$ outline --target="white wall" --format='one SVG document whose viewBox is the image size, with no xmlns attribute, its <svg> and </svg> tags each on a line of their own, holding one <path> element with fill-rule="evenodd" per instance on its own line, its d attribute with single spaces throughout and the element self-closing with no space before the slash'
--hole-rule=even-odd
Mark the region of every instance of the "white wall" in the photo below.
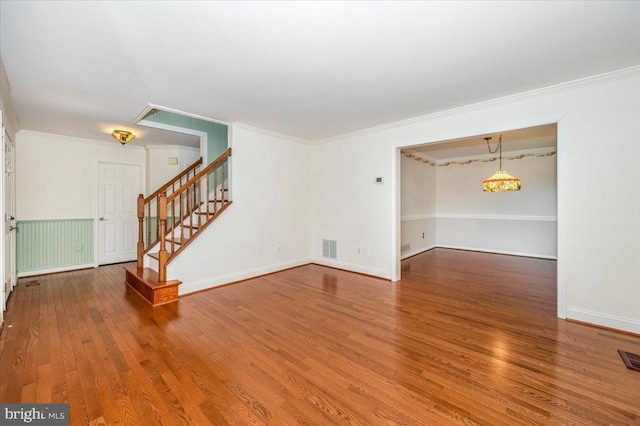
<svg viewBox="0 0 640 426">
<path fill-rule="evenodd" d="M 498 162 L 478 162 L 462 165 L 453 165 L 437 167 L 437 214 L 466 214 L 524 216 L 555 216 L 557 208 L 557 194 L 556 155 L 541 157 L 530 157 L 514 160 L 503 158 L 503 168 L 522 180 L 521 191 L 507 192 L 482 192 L 482 181 L 492 175 L 498 168 Z M 508 153 L 508 157 L 524 154 L 542 155 L 551 149 L 538 149 Z M 480 160 L 486 156 L 448 159 L 447 162 L 462 161 L 475 158 Z"/>
<path fill-rule="evenodd" d="M 637 138 L 640 133 L 640 67 L 608 75 L 475 105 L 330 139 L 314 147 L 312 258 L 321 262 L 320 238 L 335 237 L 348 252 L 339 259 L 341 266 L 356 271 L 397 279 L 400 273 L 399 262 L 399 148 L 553 123 L 558 123 L 558 189 L 558 241 L 561 249 L 558 253 L 558 314 L 575 319 L 640 333 L 640 220 L 640 200 L 633 182 L 640 182 L 640 168 L 636 164 L 640 154 Z M 356 256 L 348 248 L 361 244 L 366 255 Z M 372 180 L 375 175 L 385 176 L 385 184 L 373 186 Z"/>
<path fill-rule="evenodd" d="M 16 219 L 21 220 L 87 218 L 94 218 L 96 214 L 97 186 L 97 165 L 99 161 L 132 164 L 140 164 L 144 169 L 145 159 L 145 150 L 141 147 L 130 145 L 123 146 L 116 142 L 112 143 L 22 130 L 16 134 L 16 188 L 17 204 Z"/>
<path fill-rule="evenodd" d="M 185 146 L 178 146 L 179 172 L 183 171 L 201 157 L 200 152 L 200 148 L 193 148 Z"/>
<path fill-rule="evenodd" d="M 437 246 L 506 253 L 547 258 L 556 258 L 556 236 L 557 197 L 556 156 L 527 157 L 515 160 L 507 159 L 520 154 L 543 155 L 550 149 L 539 149 L 519 152 L 510 152 L 503 161 L 503 168 L 522 180 L 522 189 L 517 192 L 482 192 L 481 182 L 493 174 L 499 167 L 498 162 L 476 162 L 468 164 L 437 167 Z M 458 158 L 447 161 L 462 161 L 473 158 Z"/>
<path fill-rule="evenodd" d="M 437 234 L 436 247 L 450 248 L 542 258 L 556 259 L 556 221 L 551 219 L 537 219 L 533 217 L 483 217 L 479 215 L 465 215 L 456 217 L 437 217 Z"/>
<path fill-rule="evenodd" d="M 388 140 L 372 136 L 365 138 L 342 138 L 332 142 L 327 142 L 313 147 L 312 177 L 313 193 L 311 201 L 312 220 L 311 245 L 311 257 L 315 263 L 331 266 L 391 279 L 392 261 L 391 257 L 392 237 L 391 218 L 399 218 L 391 188 L 396 186 L 394 150 Z M 322 239 L 337 239 L 337 260 L 322 258 Z M 375 177 L 383 177 L 384 184 L 375 184 Z M 362 248 L 361 254 L 356 253 L 358 246 Z"/>
<path fill-rule="evenodd" d="M 170 146 L 162 145 L 146 145 L 147 151 L 147 187 L 146 194 L 149 195 L 155 191 L 200 158 L 200 149 L 185 146 L 175 145 Z M 178 163 L 174 165 L 168 164 L 169 158 L 177 158 Z"/>
<path fill-rule="evenodd" d="M 0 109 L 2 113 L 2 125 L 6 128 L 11 140 L 15 142 L 15 135 L 20 129 L 19 121 L 14 108 L 13 100 L 11 94 L 10 87 L 3 63 L 0 57 Z"/>
<path fill-rule="evenodd" d="M 410 244 L 410 249 L 402 251 L 402 257 L 408 257 L 419 253 L 433 247 L 436 241 L 436 168 L 403 155 L 401 159 L 401 189 L 402 193 L 401 202 L 401 241 L 402 245 Z"/>
<path fill-rule="evenodd" d="M 183 294 L 303 264 L 308 263 L 311 195 L 309 189 L 310 147 L 297 140 L 236 124 L 233 127 L 231 189 L 233 204 L 192 243 L 189 248 L 168 265 L 167 276 L 183 281 L 179 291 Z"/>
</svg>

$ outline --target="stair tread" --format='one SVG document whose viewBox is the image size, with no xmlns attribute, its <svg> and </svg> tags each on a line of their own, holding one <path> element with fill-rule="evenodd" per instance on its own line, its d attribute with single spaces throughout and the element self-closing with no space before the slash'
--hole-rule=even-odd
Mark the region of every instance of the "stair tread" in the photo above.
<svg viewBox="0 0 640 426">
<path fill-rule="evenodd" d="M 225 200 L 225 204 L 224 204 L 218 208 L 216 213 L 210 210 L 207 220 L 201 220 L 200 223 L 189 224 L 183 223 L 177 225 L 182 227 L 182 232 L 188 232 L 188 237 L 185 235 L 181 243 L 180 241 L 180 237 L 174 235 L 165 237 L 168 261 L 172 258 L 171 243 L 172 241 L 174 248 L 173 252 L 178 253 L 193 239 L 199 234 L 199 230 L 206 228 L 213 221 L 228 207 L 234 202 L 230 200 Z M 159 262 L 159 252 L 154 252 L 152 253 L 144 253 Z M 193 214 L 206 216 L 207 212 L 194 211 Z M 195 231 L 185 231 L 186 228 L 192 229 Z M 193 217 L 192 220 L 196 220 Z"/>
<path fill-rule="evenodd" d="M 190 238 L 184 237 L 181 242 L 180 238 L 166 238 L 166 242 L 169 243 L 173 242 L 173 243 L 178 245 L 186 243 L 188 239 Z"/>
<path fill-rule="evenodd" d="M 147 253 L 148 256 L 156 260 L 159 260 L 159 252 L 156 252 L 152 253 Z M 171 252 L 172 251 L 167 250 L 167 255 L 170 256 Z"/>
</svg>

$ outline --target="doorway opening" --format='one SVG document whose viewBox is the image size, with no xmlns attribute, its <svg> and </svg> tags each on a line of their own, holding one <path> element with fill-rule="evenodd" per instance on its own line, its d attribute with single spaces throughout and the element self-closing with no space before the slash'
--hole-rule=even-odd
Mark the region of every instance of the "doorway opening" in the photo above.
<svg viewBox="0 0 640 426">
<path fill-rule="evenodd" d="M 563 237 L 559 224 L 562 196 L 560 198 L 558 125 L 554 123 L 546 125 L 442 141 L 399 149 L 399 192 L 397 271 L 401 274 L 400 264 L 402 260 L 437 247 L 557 260 L 558 317 L 564 317 L 564 284 L 561 279 Z M 490 136 L 493 150 L 502 134 L 502 168 L 521 179 L 522 187 L 520 191 L 490 193 L 482 191 L 482 182 L 499 169 L 498 154 L 491 154 L 485 138 Z"/>
</svg>

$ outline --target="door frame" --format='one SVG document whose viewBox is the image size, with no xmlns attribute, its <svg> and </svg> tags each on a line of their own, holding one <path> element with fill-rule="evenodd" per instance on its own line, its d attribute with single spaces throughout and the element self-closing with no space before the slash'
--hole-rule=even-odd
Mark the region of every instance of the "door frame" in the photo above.
<svg viewBox="0 0 640 426">
<path fill-rule="evenodd" d="M 564 116 L 552 116 L 525 120 L 514 124 L 506 121 L 492 129 L 488 129 L 484 133 L 480 131 L 464 131 L 457 135 L 452 135 L 449 139 L 463 138 L 480 134 L 485 134 L 553 124 L 557 125 L 557 159 L 556 163 L 557 181 L 557 221 L 556 294 L 557 306 L 556 317 L 566 320 L 567 312 L 566 254 L 566 202 L 567 196 L 566 171 L 566 156 L 567 144 L 566 121 Z M 391 267 L 391 281 L 399 281 L 401 277 L 401 190 L 400 186 L 401 176 L 401 149 L 422 145 L 443 142 L 437 137 L 432 140 L 408 143 L 398 142 L 391 147 L 392 170 L 391 197 L 391 246 L 392 250 Z"/>
<path fill-rule="evenodd" d="M 7 226 L 6 216 L 15 217 L 16 208 L 15 185 L 15 142 L 11 137 L 7 128 L 2 125 L 2 115 L 0 112 L 0 139 L 2 143 L 2 153 L 0 156 L 2 176 L 2 181 L 0 187 L 0 215 L 2 215 L 0 222 L 0 232 L 2 236 L 0 243 L 0 277 L 2 277 L 0 296 L 0 324 L 2 324 L 4 319 L 4 311 L 6 310 L 9 297 L 15 287 L 17 281 L 16 260 L 16 237 L 14 233 L 10 235 L 11 240 L 10 247 L 6 247 L 5 242 L 6 238 Z M 10 194 L 12 198 L 11 207 L 11 211 L 5 213 L 6 179 L 6 166 L 5 145 L 8 140 L 12 145 L 12 153 L 9 166 L 12 171 L 12 177 L 13 177 Z M 6 268 L 7 254 L 9 254 L 11 263 L 9 274 L 9 294 L 6 294 L 5 287 L 5 280 L 7 273 Z M 12 220 L 8 220 L 9 226 L 12 226 Z"/>
<path fill-rule="evenodd" d="M 112 164 L 128 166 L 138 166 L 140 169 L 140 184 L 139 193 L 140 193 L 146 196 L 146 167 L 145 163 L 118 161 L 97 160 L 95 163 L 95 167 L 94 171 L 95 181 L 94 185 L 95 191 L 93 210 L 94 246 L 94 267 L 100 267 L 99 260 L 99 213 L 98 209 L 99 205 L 100 187 L 99 164 Z"/>
<path fill-rule="evenodd" d="M 11 191 L 11 209 L 7 213 L 13 218 L 8 221 L 10 226 L 14 226 L 14 229 L 17 233 L 16 204 L 16 184 L 15 161 L 15 141 L 11 138 L 5 126 L 3 128 L 3 138 L 5 137 L 9 138 L 10 144 L 12 145 L 10 162 L 9 166 L 12 174 Z M 10 283 L 10 291 L 12 292 L 17 283 L 17 248 L 16 250 L 17 236 L 15 232 L 10 235 L 11 243 L 11 247 L 9 247 L 11 258 L 11 269 L 9 277 Z M 6 184 L 5 186 L 4 181 L 6 174 L 6 170 L 3 170 L 3 190 L 6 190 Z M 3 168 L 7 159 L 3 158 Z M 5 246 L 5 257 L 8 249 Z M 7 194 L 6 193 L 3 199 L 4 203 Z M 15 226 L 10 222 L 15 221 Z M 4 152 L 4 145 L 3 147 L 3 154 Z"/>
<path fill-rule="evenodd" d="M 5 273 L 5 264 L 6 266 L 5 257 L 5 219 L 4 216 L 0 222 L 0 233 L 2 237 L 0 240 L 0 277 L 2 277 L 2 282 L 0 286 L 0 329 L 4 324 L 4 312 L 7 308 L 6 304 L 5 285 L 4 281 Z M 2 152 L 0 155 L 2 174 L 0 189 L 0 214 L 4 215 L 4 199 L 5 175 L 4 171 L 5 163 L 4 144 L 5 132 L 5 128 L 2 124 L 2 113 L 0 110 L 0 130 L 3 134 L 0 134 L 0 140 L 2 143 Z"/>
</svg>

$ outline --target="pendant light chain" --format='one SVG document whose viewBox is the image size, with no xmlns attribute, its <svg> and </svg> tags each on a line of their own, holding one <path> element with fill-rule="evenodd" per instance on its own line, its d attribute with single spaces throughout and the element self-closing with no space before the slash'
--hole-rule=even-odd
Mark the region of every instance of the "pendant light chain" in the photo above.
<svg viewBox="0 0 640 426">
<path fill-rule="evenodd" d="M 500 151 L 499 156 L 499 163 L 500 167 L 499 168 L 501 172 L 503 170 L 502 165 L 502 135 L 501 135 L 498 143 Z"/>
<path fill-rule="evenodd" d="M 490 153 L 490 154 L 494 154 L 499 151 L 499 162 L 500 166 L 499 170 L 502 170 L 502 135 L 500 135 L 499 141 L 497 146 L 496 146 L 495 150 L 492 150 L 490 145 L 489 142 L 492 138 L 493 137 L 488 137 L 484 138 L 487 144 L 488 149 Z"/>
<path fill-rule="evenodd" d="M 486 137 L 484 138 L 487 143 L 487 146 L 490 154 L 496 154 L 499 150 L 499 161 L 500 169 L 494 173 L 491 177 L 482 182 L 483 191 L 492 192 L 515 191 L 519 191 L 521 188 L 521 183 L 519 179 L 510 175 L 502 169 L 502 136 L 501 134 L 496 148 L 492 150 L 489 142 L 493 137 Z"/>
</svg>

